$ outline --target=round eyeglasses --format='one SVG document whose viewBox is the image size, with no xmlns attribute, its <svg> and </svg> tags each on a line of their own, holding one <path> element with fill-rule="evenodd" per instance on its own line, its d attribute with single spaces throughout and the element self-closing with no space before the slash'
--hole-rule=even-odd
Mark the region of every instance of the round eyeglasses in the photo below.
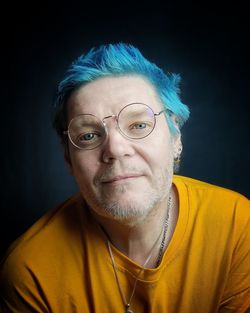
<svg viewBox="0 0 250 313">
<path fill-rule="evenodd" d="M 118 115 L 110 115 L 103 118 L 102 120 L 91 114 L 82 114 L 75 117 L 71 120 L 68 126 L 68 130 L 63 132 L 63 134 L 68 135 L 71 143 L 79 149 L 90 150 L 98 147 L 104 142 L 108 134 L 106 124 L 106 119 L 111 118 L 115 118 L 119 130 L 122 135 L 130 139 L 141 139 L 147 137 L 154 130 L 156 122 L 156 117 L 168 109 L 164 109 L 156 114 L 148 105 L 141 103 L 131 103 L 122 108 Z"/>
</svg>

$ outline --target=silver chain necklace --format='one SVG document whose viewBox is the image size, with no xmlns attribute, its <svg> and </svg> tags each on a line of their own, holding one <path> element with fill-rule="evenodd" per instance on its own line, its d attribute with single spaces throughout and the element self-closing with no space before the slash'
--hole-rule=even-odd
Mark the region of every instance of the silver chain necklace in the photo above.
<svg viewBox="0 0 250 313">
<path fill-rule="evenodd" d="M 158 257 L 156 263 L 156 267 L 158 267 L 159 266 L 162 259 L 163 253 L 164 253 L 165 243 L 167 233 L 169 225 L 169 209 L 172 205 L 172 199 L 170 196 L 168 202 L 168 207 L 167 216 L 165 220 L 163 236 L 160 247 Z"/>
<path fill-rule="evenodd" d="M 116 280 L 125 308 L 125 313 L 133 313 L 133 312 L 130 308 L 131 302 L 134 295 L 138 280 L 145 267 L 153 255 L 154 249 L 162 234 L 163 232 L 163 237 L 161 243 L 159 252 L 156 263 L 156 267 L 159 265 L 162 258 L 163 253 L 165 245 L 166 236 L 168 228 L 169 222 L 169 214 L 170 208 L 172 205 L 172 200 L 171 196 L 169 196 L 168 203 L 168 207 L 167 214 L 163 228 L 152 247 L 149 254 L 142 267 L 138 273 L 135 279 L 133 288 L 128 302 L 126 299 L 121 287 L 117 271 L 117 267 L 115 262 L 114 257 L 112 250 L 110 241 L 108 239 L 107 241 L 108 249 L 112 263 Z"/>
</svg>

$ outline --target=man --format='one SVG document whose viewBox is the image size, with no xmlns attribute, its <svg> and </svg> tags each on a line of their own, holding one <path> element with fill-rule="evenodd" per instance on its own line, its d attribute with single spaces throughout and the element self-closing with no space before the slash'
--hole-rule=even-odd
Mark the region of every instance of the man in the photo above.
<svg viewBox="0 0 250 313">
<path fill-rule="evenodd" d="M 145 59 L 134 46 L 123 44 L 101 46 L 78 58 L 68 70 L 59 86 L 56 104 L 58 109 L 54 124 L 64 144 L 66 161 L 79 186 L 80 192 L 44 216 L 12 245 L 3 263 L 1 273 L 1 307 L 3 312 L 147 312 L 190 313 L 247 312 L 250 303 L 249 248 L 249 201 L 238 193 L 189 178 L 173 175 L 174 169 L 178 167 L 182 148 L 180 129 L 190 113 L 178 96 L 179 75 L 166 74 L 154 64 Z"/>
</svg>

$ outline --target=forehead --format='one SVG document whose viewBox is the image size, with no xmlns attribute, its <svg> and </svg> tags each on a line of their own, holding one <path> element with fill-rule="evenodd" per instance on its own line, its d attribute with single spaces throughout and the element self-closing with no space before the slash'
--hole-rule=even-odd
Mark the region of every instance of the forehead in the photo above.
<svg viewBox="0 0 250 313">
<path fill-rule="evenodd" d="M 145 79 L 139 76 L 124 76 L 120 77 L 106 77 L 100 78 L 80 88 L 71 95 L 68 102 L 68 118 L 71 118 L 79 114 L 88 113 L 102 117 L 109 114 L 116 114 L 127 104 L 135 102 L 139 102 L 147 104 L 155 111 L 159 110 L 161 107 L 157 94 L 153 86 Z"/>
</svg>

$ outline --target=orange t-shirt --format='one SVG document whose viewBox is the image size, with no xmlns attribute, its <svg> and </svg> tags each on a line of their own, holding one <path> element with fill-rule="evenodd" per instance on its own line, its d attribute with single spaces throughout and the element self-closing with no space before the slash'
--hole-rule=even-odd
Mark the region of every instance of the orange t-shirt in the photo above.
<svg viewBox="0 0 250 313">
<path fill-rule="evenodd" d="M 250 201 L 238 193 L 182 176 L 174 176 L 174 182 L 178 191 L 180 203 L 178 220 L 175 231 L 159 267 L 154 269 L 145 269 L 140 276 L 131 305 L 131 310 L 136 313 L 148 312 L 157 313 L 187 313 L 246 312 L 250 305 L 250 256 L 249 252 L 250 238 Z M 99 313 L 124 312 L 124 306 L 115 277 L 105 237 L 88 212 L 80 195 L 78 194 L 41 218 L 22 236 L 11 246 L 1 267 L 0 286 L 2 312 L 27 312 L 80 313 L 95 312 Z M 128 300 L 131 293 L 135 277 L 141 267 L 113 247 L 113 251 L 122 290 Z"/>
</svg>

